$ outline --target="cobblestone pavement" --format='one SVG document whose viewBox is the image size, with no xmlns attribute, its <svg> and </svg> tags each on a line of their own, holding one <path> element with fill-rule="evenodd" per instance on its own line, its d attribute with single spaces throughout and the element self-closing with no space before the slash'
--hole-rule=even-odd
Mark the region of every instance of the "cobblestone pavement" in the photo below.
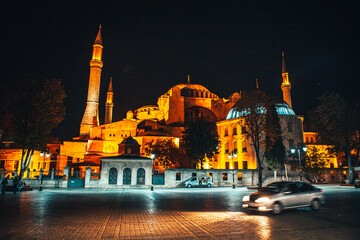
<svg viewBox="0 0 360 240">
<path fill-rule="evenodd" d="M 7 239 L 288 239 L 358 239 L 360 232 L 360 189 L 343 189 L 338 186 L 321 186 L 325 191 L 327 199 L 324 209 L 314 212 L 306 208 L 288 211 L 276 217 L 270 214 L 244 212 L 241 208 L 241 197 L 251 192 L 244 187 L 235 189 L 228 188 L 180 189 L 157 189 L 153 192 L 147 189 L 46 189 L 42 192 L 36 191 L 18 193 L 14 195 L 10 193 L 0 197 L 0 239 Z"/>
</svg>

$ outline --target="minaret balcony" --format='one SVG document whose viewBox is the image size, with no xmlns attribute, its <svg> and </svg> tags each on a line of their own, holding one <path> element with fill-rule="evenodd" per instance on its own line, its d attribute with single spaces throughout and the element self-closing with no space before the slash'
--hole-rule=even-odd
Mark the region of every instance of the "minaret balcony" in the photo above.
<svg viewBox="0 0 360 240">
<path fill-rule="evenodd" d="M 91 60 L 90 63 L 90 67 L 93 68 L 102 68 L 103 66 L 103 62 L 98 60 Z"/>
</svg>

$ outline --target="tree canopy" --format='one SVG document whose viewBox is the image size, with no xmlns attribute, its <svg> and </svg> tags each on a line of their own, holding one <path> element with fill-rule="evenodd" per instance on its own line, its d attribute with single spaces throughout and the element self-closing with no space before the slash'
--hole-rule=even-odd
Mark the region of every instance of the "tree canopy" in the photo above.
<svg viewBox="0 0 360 240">
<path fill-rule="evenodd" d="M 182 133 L 182 138 L 181 145 L 185 150 L 188 155 L 192 159 L 193 164 L 198 165 L 200 164 L 201 169 L 203 169 L 203 162 L 205 157 L 210 158 L 214 156 L 216 151 L 219 144 L 219 138 L 217 130 L 217 127 L 215 123 L 209 122 L 203 119 L 199 119 L 189 122 L 185 129 Z"/>
<path fill-rule="evenodd" d="M 337 94 L 329 92 L 322 95 L 319 99 L 319 105 L 311 113 L 311 120 L 315 128 L 318 132 L 321 141 L 326 144 L 332 145 L 334 146 L 333 150 L 339 154 L 344 153 L 349 170 L 348 182 L 353 183 L 353 163 L 351 153 L 354 150 L 358 154 L 360 146 L 359 144 L 360 120 L 359 105 L 355 103 L 350 104 Z M 355 163 L 357 165 L 358 158 Z"/>
<path fill-rule="evenodd" d="M 265 132 L 265 147 L 264 160 L 266 165 L 274 171 L 282 169 L 284 165 L 285 155 L 285 147 L 283 143 L 282 132 L 281 133 L 280 121 L 273 101 L 269 101 L 266 107 L 267 109 L 266 113 Z"/>
<path fill-rule="evenodd" d="M 145 148 L 145 152 L 148 156 L 154 153 L 156 158 L 159 162 L 161 166 L 165 168 L 174 167 L 182 167 L 184 168 L 189 167 L 189 162 L 188 158 L 183 150 L 175 145 L 173 141 L 168 139 L 169 140 L 158 140 L 155 142 L 151 142 L 147 143 Z"/>
<path fill-rule="evenodd" d="M 306 153 L 304 160 L 302 163 L 302 168 L 304 172 L 305 173 L 310 175 L 315 182 L 317 182 L 322 173 L 323 169 L 326 167 L 329 162 L 329 160 L 324 152 L 319 151 L 316 147 L 317 146 L 309 146 Z"/>
<path fill-rule="evenodd" d="M 22 150 L 22 157 L 20 175 L 20 179 L 22 179 L 24 173 L 28 168 L 31 162 L 34 150 L 44 150 L 47 137 L 49 137 L 53 128 L 57 126 L 64 118 L 65 112 L 64 100 L 66 96 L 64 88 L 60 79 L 51 79 L 43 78 L 31 75 L 27 75 L 20 79 L 17 83 L 15 90 L 11 98 L 11 103 L 9 107 L 12 118 L 12 127 L 15 137 L 15 142 Z"/>
</svg>

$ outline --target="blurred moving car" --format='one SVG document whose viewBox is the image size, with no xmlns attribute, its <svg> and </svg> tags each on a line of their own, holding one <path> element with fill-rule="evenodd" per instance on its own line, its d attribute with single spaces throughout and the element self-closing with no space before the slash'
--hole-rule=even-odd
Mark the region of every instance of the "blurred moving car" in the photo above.
<svg viewBox="0 0 360 240">
<path fill-rule="evenodd" d="M 285 209 L 297 208 L 302 207 L 306 207 L 310 206 L 314 210 L 319 210 L 324 202 L 324 195 L 322 190 L 304 182 L 287 182 L 275 182 L 270 184 L 256 192 L 248 196 L 244 196 L 242 200 L 243 202 L 243 208 L 260 211 L 270 211 L 275 214 L 279 214 Z"/>
<path fill-rule="evenodd" d="M 212 187 L 213 185 L 212 177 L 210 176 L 206 177 L 202 177 L 194 176 L 185 182 L 185 187 L 189 188 L 194 187 Z"/>
</svg>

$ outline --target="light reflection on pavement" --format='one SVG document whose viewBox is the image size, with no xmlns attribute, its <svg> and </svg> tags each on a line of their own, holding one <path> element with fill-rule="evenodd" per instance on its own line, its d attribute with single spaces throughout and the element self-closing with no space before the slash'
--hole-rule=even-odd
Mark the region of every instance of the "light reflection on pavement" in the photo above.
<svg viewBox="0 0 360 240">
<path fill-rule="evenodd" d="M 337 186 L 323 186 L 327 199 L 324 209 L 314 212 L 306 208 L 288 211 L 278 216 L 254 212 L 244 212 L 241 207 L 241 200 L 243 196 L 253 192 L 244 187 L 234 189 L 228 188 L 194 189 L 162 189 L 156 188 L 153 192 L 148 189 L 95 189 L 47 189 L 43 191 L 22 192 L 15 195 L 8 193 L 0 198 L 0 239 L 11 239 L 109 239 L 310 239 L 314 238 L 325 239 L 356 239 L 360 233 L 360 223 L 354 220 L 360 215 L 360 189 L 342 189 Z"/>
</svg>

